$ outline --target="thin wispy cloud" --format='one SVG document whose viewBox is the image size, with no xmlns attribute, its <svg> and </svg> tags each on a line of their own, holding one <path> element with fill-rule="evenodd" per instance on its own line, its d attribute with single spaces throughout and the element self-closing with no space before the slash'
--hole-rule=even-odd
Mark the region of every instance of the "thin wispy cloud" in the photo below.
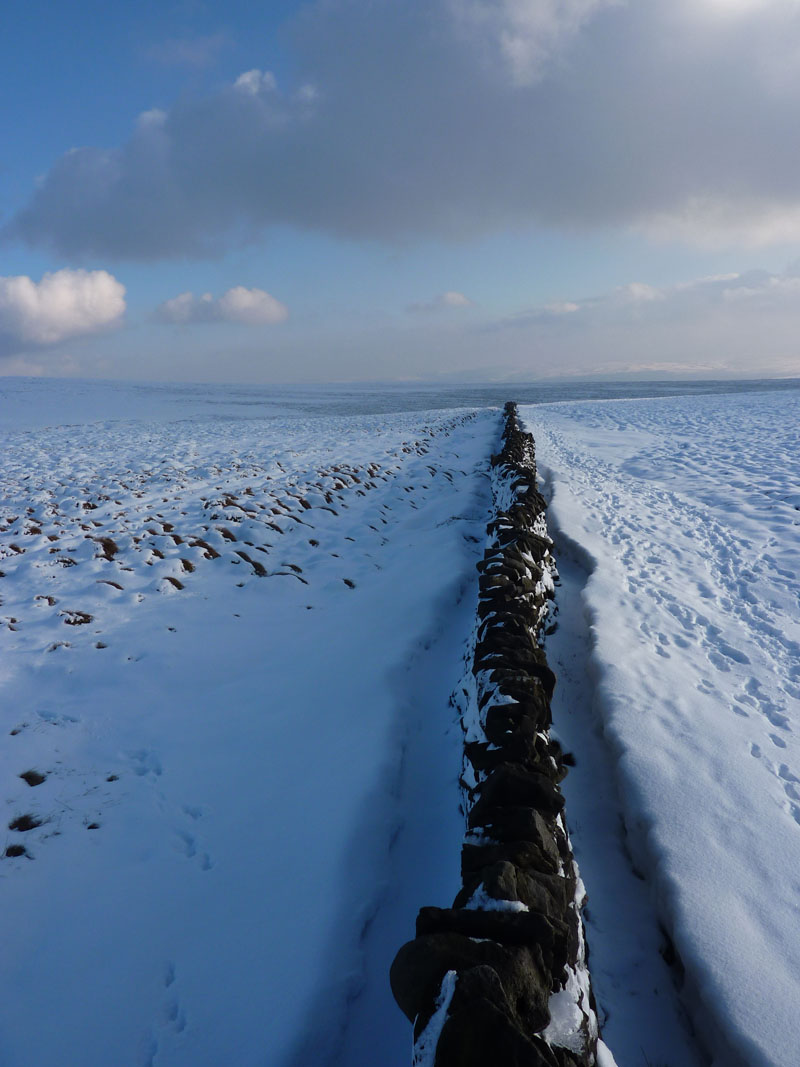
<svg viewBox="0 0 800 1067">
<path fill-rule="evenodd" d="M 210 67 L 216 64 L 221 54 L 231 43 L 227 33 L 218 32 L 210 35 L 172 38 L 153 43 L 146 48 L 144 54 L 147 59 L 167 67 L 184 67 L 200 69 Z"/>
<path fill-rule="evenodd" d="M 544 305 L 500 321 L 502 326 L 522 326 L 534 323 L 564 322 L 568 328 L 605 321 L 680 320 L 690 316 L 704 316 L 718 312 L 728 314 L 762 312 L 789 312 L 800 317 L 800 277 L 790 273 L 774 274 L 759 269 L 743 273 L 733 273 L 697 279 L 658 288 L 638 281 L 619 287 L 603 295 Z"/>
<path fill-rule="evenodd" d="M 542 375 L 624 374 L 630 376 L 776 376 L 797 374 L 797 338 L 800 334 L 800 278 L 790 270 L 781 273 L 753 270 L 698 278 L 664 287 L 635 282 L 595 295 L 537 305 L 519 314 L 492 319 L 475 327 L 476 334 L 501 336 L 503 352 Z"/>
<path fill-rule="evenodd" d="M 423 314 L 470 308 L 474 306 L 473 301 L 459 291 L 445 291 L 429 301 L 415 302 L 409 305 L 407 309 L 412 314 Z"/>
</svg>

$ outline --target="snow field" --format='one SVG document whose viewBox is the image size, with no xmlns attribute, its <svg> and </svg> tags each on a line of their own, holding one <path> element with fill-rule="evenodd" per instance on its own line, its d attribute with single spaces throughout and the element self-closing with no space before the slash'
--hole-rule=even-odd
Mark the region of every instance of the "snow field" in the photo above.
<svg viewBox="0 0 800 1067">
<path fill-rule="evenodd" d="M 596 686 L 596 712 L 616 762 L 633 862 L 646 876 L 685 973 L 683 992 L 699 1033 L 719 1065 L 790 1067 L 797 1062 L 800 938 L 798 915 L 800 852 L 800 618 L 797 587 L 800 574 L 800 456 L 797 445 L 800 404 L 791 394 L 758 394 L 553 405 L 524 409 L 527 425 L 536 437 L 538 459 L 552 495 L 551 519 L 568 535 L 589 573 L 583 594 Z M 571 833 L 582 866 L 580 833 Z M 604 934 L 588 926 L 589 941 Z M 602 1007 L 602 981 L 595 982 Z"/>
<path fill-rule="evenodd" d="M 380 904 L 381 864 L 397 824 L 408 705 L 455 591 L 472 581 L 486 515 L 484 470 L 500 429 L 497 412 L 446 412 L 383 417 L 235 419 L 182 413 L 181 420 L 121 420 L 70 425 L 67 410 L 49 427 L 5 432 L 0 503 L 0 727 L 6 738 L 0 756 L 4 826 L 0 872 L 2 923 L 0 1062 L 158 1065 L 283 1064 L 300 1056 L 312 1033 L 332 1053 L 343 1046 L 347 1008 L 364 984 L 361 937 Z M 436 730 L 452 726 L 446 706 L 420 709 L 415 725 Z M 450 778 L 442 771 L 457 819 L 456 755 Z M 449 646 L 454 682 L 461 670 L 459 643 Z M 32 786 L 18 776 L 29 770 L 45 778 Z"/>
</svg>

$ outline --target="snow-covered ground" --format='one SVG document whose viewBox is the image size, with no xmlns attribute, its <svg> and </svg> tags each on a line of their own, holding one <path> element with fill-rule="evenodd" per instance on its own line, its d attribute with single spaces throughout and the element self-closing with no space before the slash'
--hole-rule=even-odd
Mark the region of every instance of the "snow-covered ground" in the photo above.
<svg viewBox="0 0 800 1067">
<path fill-rule="evenodd" d="M 501 429 L 493 392 L 443 395 L 425 394 L 8 381 L 0 383 L 0 809 L 0 1064 L 308 1067 L 407 1067 L 411 1057 L 409 1025 L 390 998 L 387 970 L 422 904 L 449 904 L 458 888 L 463 819 L 458 810 L 462 739 L 448 696 L 463 674 L 489 505 L 488 461 Z M 795 1067 L 800 1039 L 800 610 L 799 393 L 776 392 L 548 404 L 527 408 L 560 559 L 559 626 L 547 650 L 561 677 L 554 705 L 555 731 L 578 758 L 564 785 L 572 839 L 587 889 L 590 966 L 609 1045 L 619 1067 L 693 1067 L 703 1061 L 672 985 L 684 966 L 683 1001 L 720 1067 Z M 617 834 L 621 806 L 628 835 Z"/>
<path fill-rule="evenodd" d="M 184 389 L 179 397 L 117 386 L 8 383 L 3 419 L 0 507 L 0 772 L 3 830 L 0 836 L 0 1063 L 7 1067 L 37 1064 L 217 1066 L 323 1063 L 338 1053 L 347 1065 L 374 1063 L 406 1064 L 410 1056 L 409 1026 L 391 1000 L 387 975 L 393 953 L 409 935 L 419 903 L 452 897 L 459 886 L 461 736 L 447 698 L 463 669 L 464 643 L 471 628 L 488 505 L 487 464 L 501 428 L 498 411 L 450 411 L 376 416 L 277 416 L 275 406 Z"/>
<path fill-rule="evenodd" d="M 633 868 L 644 877 L 678 957 L 673 969 L 685 968 L 682 997 L 718 1067 L 795 1067 L 800 1046 L 800 671 L 800 401 L 795 393 L 754 394 L 561 404 L 525 408 L 522 413 L 535 438 L 557 547 L 569 562 L 586 617 L 588 683 L 582 693 L 594 692 L 594 723 L 602 727 L 618 777 Z M 595 826 L 572 824 L 572 840 L 590 898 L 588 931 L 594 986 L 602 1007 L 614 1006 L 604 1034 L 621 1067 L 642 1062 L 690 1063 L 670 1047 L 641 1061 L 629 1028 L 647 1020 L 661 973 L 640 958 L 651 932 L 637 945 L 629 931 L 646 928 L 634 893 L 613 874 L 623 853 L 600 855 L 591 843 Z M 590 776 L 580 782 L 581 760 L 600 769 L 593 739 L 580 743 L 589 723 L 569 724 L 570 708 L 556 709 L 556 724 L 575 746 L 579 765 L 565 783 L 568 819 L 577 815 L 570 790 L 591 789 Z M 599 782 L 599 804 L 609 804 L 606 782 Z M 636 976 L 649 987 L 637 1004 Z"/>
</svg>

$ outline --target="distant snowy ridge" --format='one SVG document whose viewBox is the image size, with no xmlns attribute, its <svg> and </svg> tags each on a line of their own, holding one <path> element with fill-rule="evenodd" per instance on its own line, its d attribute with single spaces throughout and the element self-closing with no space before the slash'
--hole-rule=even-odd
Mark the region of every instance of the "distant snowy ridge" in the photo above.
<svg viewBox="0 0 800 1067">
<path fill-rule="evenodd" d="M 503 449 L 492 461 L 495 517 L 488 527 L 490 541 L 481 564 L 478 615 L 472 668 L 457 698 L 465 739 L 464 789 L 468 812 L 468 831 L 462 850 L 462 888 L 450 909 L 423 907 L 417 919 L 417 937 L 400 949 L 391 970 L 392 989 L 399 1004 L 415 1025 L 415 1063 L 439 1067 L 481 1067 L 522 1063 L 544 1067 L 591 1067 L 614 1062 L 600 1040 L 586 961 L 580 910 L 586 895 L 572 855 L 562 814 L 563 800 L 557 784 L 566 772 L 559 746 L 549 738 L 550 700 L 555 680 L 537 640 L 548 615 L 555 568 L 544 518 L 545 503 L 537 491 L 533 439 L 519 429 L 515 405 L 507 404 Z"/>
</svg>

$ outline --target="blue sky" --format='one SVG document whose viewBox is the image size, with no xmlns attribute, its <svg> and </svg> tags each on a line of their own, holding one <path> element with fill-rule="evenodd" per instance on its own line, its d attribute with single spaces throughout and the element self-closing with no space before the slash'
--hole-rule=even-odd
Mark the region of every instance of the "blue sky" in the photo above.
<svg viewBox="0 0 800 1067">
<path fill-rule="evenodd" d="M 327 0 L 314 3 L 75 3 L 12 5 L 4 13 L 0 66 L 0 373 L 265 382 L 437 378 L 522 378 L 596 374 L 797 375 L 800 367 L 795 341 L 800 323 L 800 184 L 795 129 L 800 97 L 800 5 L 794 0 L 652 0 L 634 5 L 618 0 Z"/>
</svg>

